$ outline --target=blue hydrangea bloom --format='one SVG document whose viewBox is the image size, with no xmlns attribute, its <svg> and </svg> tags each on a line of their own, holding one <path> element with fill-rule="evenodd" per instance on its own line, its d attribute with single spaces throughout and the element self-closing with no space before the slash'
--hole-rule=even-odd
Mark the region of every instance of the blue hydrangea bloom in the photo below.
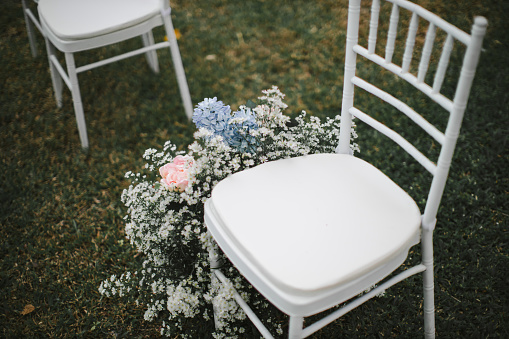
<svg viewBox="0 0 509 339">
<path fill-rule="evenodd" d="M 230 128 L 228 123 L 231 118 L 231 111 L 230 106 L 224 105 L 222 101 L 218 101 L 216 97 L 211 99 L 207 98 L 200 102 L 194 110 L 193 121 L 198 128 L 205 128 L 213 132 L 218 135 L 223 135 L 224 132 Z"/>
<path fill-rule="evenodd" d="M 198 128 L 205 128 L 217 136 L 222 136 L 224 141 L 229 145 L 237 149 L 241 152 L 250 152 L 254 151 L 256 144 L 255 138 L 249 135 L 248 130 L 258 128 L 254 114 L 250 108 L 242 107 L 232 115 L 230 106 L 226 105 L 215 97 L 211 99 L 208 98 L 198 104 L 194 111 L 193 117 L 193 121 Z M 234 118 L 240 118 L 244 120 L 242 123 L 229 123 Z"/>
<path fill-rule="evenodd" d="M 257 144 L 256 140 L 253 136 L 249 135 L 249 130 L 258 129 L 254 113 L 250 108 L 242 106 L 239 111 L 234 112 L 234 118 L 239 118 L 245 120 L 240 124 L 234 124 L 234 134 L 230 144 L 231 146 L 237 148 L 241 152 L 254 152 Z"/>
</svg>

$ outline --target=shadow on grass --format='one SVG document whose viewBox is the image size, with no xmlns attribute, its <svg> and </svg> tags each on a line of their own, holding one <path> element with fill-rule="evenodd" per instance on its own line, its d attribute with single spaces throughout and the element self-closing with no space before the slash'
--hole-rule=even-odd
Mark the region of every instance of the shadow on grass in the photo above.
<svg viewBox="0 0 509 339">
<path fill-rule="evenodd" d="M 79 75 L 91 147 L 88 152 L 81 151 L 70 95 L 65 90 L 63 108 L 56 109 L 42 39 L 39 35 L 38 58 L 31 58 L 20 1 L 8 0 L 2 4 L 0 43 L 2 89 L 0 99 L 0 264 L 0 337 L 152 337 L 158 333 L 157 325 L 143 322 L 143 308 L 115 299 L 102 299 L 97 290 L 100 280 L 140 264 L 141 258 L 124 237 L 123 226 L 124 208 L 120 202 L 120 194 L 127 184 L 123 173 L 142 167 L 141 155 L 147 147 L 159 148 L 169 138 L 182 149 L 191 142 L 194 128 L 185 118 L 168 51 L 160 53 L 161 74 L 151 74 L 143 58 L 135 58 Z M 438 2 L 422 1 L 423 5 L 441 12 L 444 17 L 468 32 L 473 15 L 485 15 L 490 21 L 485 47 L 442 206 L 436 236 L 437 333 L 442 337 L 508 337 L 507 214 L 508 123 L 507 108 L 508 23 L 502 16 L 509 11 L 507 3 L 472 1 L 467 5 L 460 1 Z M 215 96 L 235 106 L 257 97 L 261 90 L 277 84 L 286 95 L 290 113 L 295 114 L 303 110 L 321 117 L 337 114 L 341 103 L 344 34 L 346 26 L 346 1 L 289 2 L 255 1 L 217 1 L 174 2 L 174 22 L 183 34 L 179 42 L 194 102 Z M 417 277 L 392 289 L 384 296 L 364 305 L 317 334 L 315 338 L 350 337 L 414 337 L 422 334 L 420 283 Z M 359 126 L 361 156 L 384 164 L 386 171 L 398 175 L 398 154 L 372 144 L 377 136 Z M 78 62 L 83 63 L 111 52 L 101 50 L 79 54 Z M 417 199 L 426 193 L 419 177 L 414 185 Z M 121 50 L 140 41 L 133 41 L 115 47 Z M 204 333 L 210 333 L 213 328 L 203 328 Z"/>
</svg>

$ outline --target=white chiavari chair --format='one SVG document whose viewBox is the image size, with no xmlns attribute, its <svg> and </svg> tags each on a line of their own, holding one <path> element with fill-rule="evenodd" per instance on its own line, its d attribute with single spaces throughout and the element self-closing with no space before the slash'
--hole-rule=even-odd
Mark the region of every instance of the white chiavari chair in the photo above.
<svg viewBox="0 0 509 339">
<path fill-rule="evenodd" d="M 423 274 L 424 304 L 424 331 L 427 338 L 435 337 L 434 311 L 433 252 L 432 237 L 437 214 L 481 50 L 482 41 L 488 24 L 485 18 L 477 17 L 469 35 L 420 6 L 405 0 L 388 0 L 392 5 L 384 56 L 377 55 L 375 49 L 379 27 L 380 0 L 372 0 L 368 48 L 359 45 L 360 0 L 350 0 L 349 6 L 340 138 L 336 154 L 319 154 L 271 162 L 234 174 L 217 184 L 205 206 L 205 224 L 223 252 L 252 285 L 275 306 L 290 316 L 289 338 L 302 338 L 310 335 L 391 286 L 418 273 Z M 353 116 L 371 126 L 391 139 L 406 151 L 432 175 L 431 185 L 423 213 L 406 192 L 374 166 L 352 155 L 350 151 L 350 133 Z M 438 129 L 405 103 L 356 75 L 358 61 L 361 57 L 363 62 L 371 62 L 405 80 L 441 106 L 450 116 L 444 133 Z M 436 164 L 399 134 L 355 106 L 354 101 L 354 87 L 372 94 L 408 116 L 442 147 Z M 452 50 L 455 43 L 465 44 L 466 49 L 454 97 L 450 98 L 440 92 Z M 401 65 L 392 63 L 400 11 L 410 11 L 411 18 Z M 425 82 L 437 29 L 447 34 L 432 85 Z M 417 25 L 428 25 L 416 75 L 409 71 L 412 58 L 419 51 L 415 50 Z M 395 272 L 405 262 L 410 248 L 420 242 L 423 260 L 418 265 Z M 271 334 L 237 293 L 236 299 L 265 338 L 271 338 Z M 313 324 L 303 327 L 304 319 L 347 301 L 347 304 Z M 211 268 L 221 282 L 227 279 L 218 266 L 217 253 L 210 251 Z M 303 183 L 302 178 L 313 178 L 313 184 Z M 362 293 L 376 284 L 376 288 Z"/>
<path fill-rule="evenodd" d="M 43 33 L 46 39 L 46 45 L 52 79 L 57 105 L 61 106 L 63 83 L 69 88 L 72 94 L 75 113 L 82 147 L 86 149 L 89 145 L 85 120 L 78 79 L 78 74 L 101 66 L 140 54 L 145 54 L 150 67 L 155 73 L 160 72 L 156 50 L 163 48 L 170 48 L 179 88 L 187 117 L 191 118 L 193 109 L 186 78 L 171 18 L 171 8 L 168 0 L 110 0 L 106 1 L 98 0 L 39 0 L 38 10 Z M 74 53 L 109 45 L 140 36 L 145 47 L 139 49 L 82 66 L 76 66 L 74 57 Z M 164 26 L 168 41 L 154 42 L 152 29 L 159 26 Z M 64 53 L 67 69 L 67 73 L 59 62 L 56 53 L 57 49 Z"/>
</svg>

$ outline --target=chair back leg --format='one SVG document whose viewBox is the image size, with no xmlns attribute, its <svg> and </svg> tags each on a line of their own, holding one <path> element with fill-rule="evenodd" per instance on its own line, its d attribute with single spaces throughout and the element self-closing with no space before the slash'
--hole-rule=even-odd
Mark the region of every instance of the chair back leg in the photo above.
<svg viewBox="0 0 509 339">
<path fill-rule="evenodd" d="M 65 57 L 70 83 L 70 88 L 72 95 L 76 119 L 78 127 L 81 144 L 83 149 L 88 149 L 89 145 L 83 107 L 78 80 L 75 64 L 73 53 L 65 53 Z"/>
<path fill-rule="evenodd" d="M 159 70 L 158 58 L 156 50 L 153 50 L 146 52 L 145 57 L 146 55 L 147 62 L 152 71 L 157 74 L 159 73 L 160 69 Z M 155 43 L 152 30 L 147 33 L 142 35 L 142 39 L 144 47 L 152 46 Z"/>
<path fill-rule="evenodd" d="M 32 55 L 34 58 L 38 56 L 37 47 L 37 43 L 34 32 L 34 25 L 31 18 L 27 15 L 28 8 L 26 4 L 26 0 L 22 0 L 22 4 L 23 10 L 26 26 L 29 43 Z"/>
</svg>

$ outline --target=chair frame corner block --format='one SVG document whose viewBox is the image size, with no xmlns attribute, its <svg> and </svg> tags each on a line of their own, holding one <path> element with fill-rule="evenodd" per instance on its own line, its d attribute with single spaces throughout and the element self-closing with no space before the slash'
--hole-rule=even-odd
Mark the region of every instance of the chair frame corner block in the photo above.
<svg viewBox="0 0 509 339">
<path fill-rule="evenodd" d="M 354 117 L 374 128 L 392 140 L 407 152 L 431 174 L 432 178 L 428 196 L 420 221 L 421 264 L 381 278 L 377 283 L 377 287 L 354 298 L 357 293 L 348 298 L 348 303 L 316 322 L 304 328 L 304 318 L 310 314 L 294 312 L 285 312 L 290 316 L 289 329 L 289 338 L 305 338 L 393 285 L 415 274 L 423 273 L 424 325 L 425 338 L 435 338 L 435 319 L 433 261 L 433 231 L 435 227 L 438 208 L 441 200 L 464 113 L 478 62 L 488 21 L 482 17 L 476 17 L 470 35 L 464 32 L 425 9 L 407 0 L 384 0 L 392 4 L 384 56 L 375 54 L 380 8 L 380 0 L 372 0 L 367 48 L 358 45 L 361 0 L 350 0 L 349 4 L 341 123 L 339 144 L 335 153 L 350 155 L 350 133 Z M 425 94 L 450 114 L 445 132 L 440 131 L 403 102 L 364 80 L 356 75 L 357 61 L 359 57 L 372 62 L 403 79 Z M 358 87 L 390 104 L 406 115 L 442 146 L 436 165 L 400 135 L 354 106 L 354 87 Z M 228 280 L 220 270 L 217 252 L 220 248 L 246 278 L 252 284 L 257 288 L 258 281 L 242 264 L 238 265 L 238 254 L 224 240 L 212 207 L 214 196 L 205 203 L 205 224 L 217 243 L 219 248 L 211 249 L 209 254 L 212 272 L 224 284 Z M 454 42 L 459 42 L 466 46 L 463 61 L 454 96 L 450 98 L 440 92 L 446 72 Z M 401 66 L 393 63 L 392 57 L 394 50 L 400 10 L 410 11 L 411 18 Z M 435 37 L 436 29 L 444 31 L 447 35 L 435 73 L 433 83 L 429 85 L 425 81 Z M 428 26 L 425 41 L 420 52 L 421 56 L 416 74 L 410 73 L 410 65 L 414 52 L 415 39 L 419 21 L 427 22 Z M 271 334 L 238 293 L 234 293 L 236 300 L 265 338 L 272 338 Z M 279 299 L 272 292 L 266 293 L 259 291 L 278 308 L 282 309 Z M 364 290 L 374 285 L 367 285 Z M 339 300 L 338 305 L 346 300 Z M 231 257 L 236 257 L 237 263 Z M 314 313 L 321 313 L 321 309 Z"/>
</svg>

